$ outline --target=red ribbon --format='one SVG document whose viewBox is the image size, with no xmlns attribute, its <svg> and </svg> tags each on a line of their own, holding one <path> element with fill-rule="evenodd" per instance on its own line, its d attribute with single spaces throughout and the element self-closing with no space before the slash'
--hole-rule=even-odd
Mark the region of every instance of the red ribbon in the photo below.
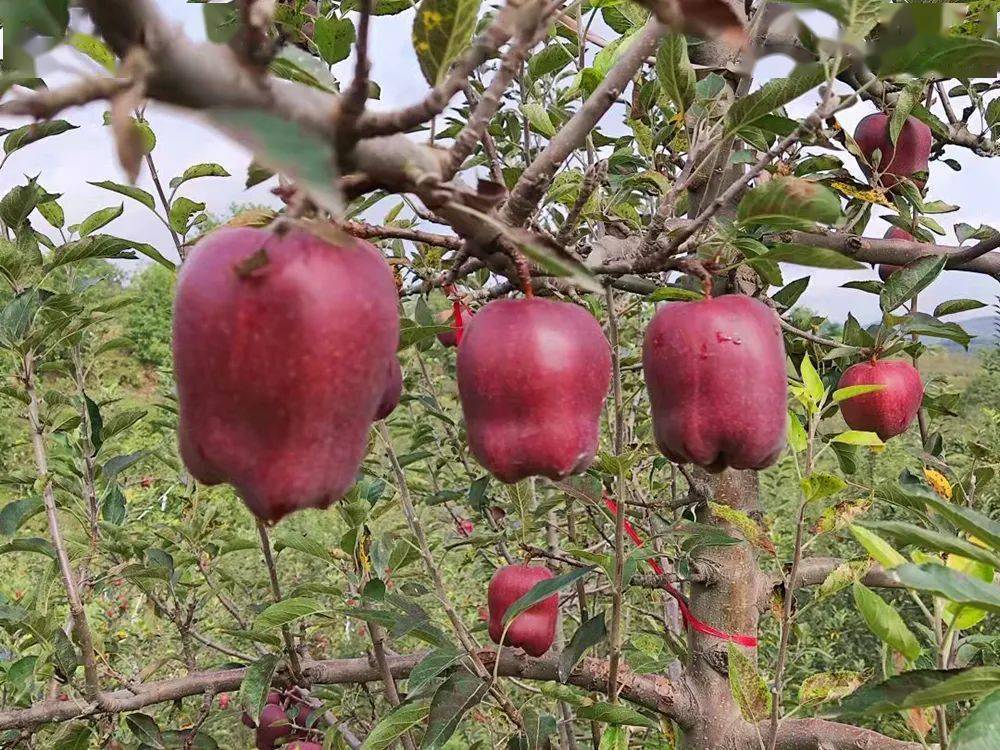
<svg viewBox="0 0 1000 750">
<path fill-rule="evenodd" d="M 668 582 L 664 582 L 663 589 L 676 600 L 685 623 L 692 629 L 698 632 L 724 640 L 730 641 L 749 648 L 756 648 L 758 644 L 758 639 L 752 636 L 726 633 L 700 620 L 692 614 L 685 596 Z M 644 542 L 627 519 L 624 519 L 624 530 L 638 548 L 644 546 Z M 664 575 L 664 571 L 658 560 L 650 557 L 647 561 L 654 572 L 658 575 Z M 613 515 L 617 516 L 618 507 L 614 500 L 605 495 L 604 502 Z"/>
<path fill-rule="evenodd" d="M 455 333 L 456 346 L 461 343 L 462 338 L 464 331 L 463 307 L 462 303 L 457 300 L 453 302 L 453 315 L 454 319 L 453 324 L 453 329 Z"/>
</svg>

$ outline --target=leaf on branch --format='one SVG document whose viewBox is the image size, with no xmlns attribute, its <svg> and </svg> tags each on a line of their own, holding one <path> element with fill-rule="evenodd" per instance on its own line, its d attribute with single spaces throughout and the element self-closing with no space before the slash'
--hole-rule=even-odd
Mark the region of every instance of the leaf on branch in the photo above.
<svg viewBox="0 0 1000 750">
<path fill-rule="evenodd" d="M 205 163 L 188 167 L 183 174 L 170 180 L 169 184 L 172 189 L 176 189 L 188 181 L 205 177 L 226 177 L 231 176 L 229 172 L 219 164 L 211 163 Z"/>
<path fill-rule="evenodd" d="M 284 600 L 271 605 L 258 615 L 254 622 L 254 629 L 266 632 L 288 624 L 307 616 L 326 611 L 326 607 L 316 600 L 303 597 L 298 597 Z"/>
<path fill-rule="evenodd" d="M 772 230 L 793 229 L 810 229 L 816 223 L 832 225 L 840 218 L 842 212 L 839 198 L 824 185 L 801 178 L 791 177 L 778 177 L 756 186 L 743 197 L 738 208 L 738 220 L 745 226 L 763 225 Z"/>
<path fill-rule="evenodd" d="M 253 718 L 259 717 L 263 709 L 279 659 L 276 655 L 266 654 L 248 667 L 241 685 L 239 695 L 239 705 Z"/>
<path fill-rule="evenodd" d="M 420 68 L 430 86 L 437 86 L 445 79 L 452 64 L 470 44 L 477 20 L 481 0 L 421 0 L 415 16 L 412 31 L 412 40 Z"/>
<path fill-rule="evenodd" d="M 543 580 L 533 586 L 529 591 L 514 602 L 504 613 L 503 621 L 505 625 L 537 603 L 551 596 L 592 572 L 595 567 L 588 567 L 576 568 L 564 574 L 549 579 Z"/>
<path fill-rule="evenodd" d="M 943 270 L 947 259 L 944 255 L 935 255 L 913 261 L 891 275 L 885 284 L 880 296 L 880 306 L 884 312 L 892 312 L 932 283 Z"/>
<path fill-rule="evenodd" d="M 360 750 L 386 750 L 396 744 L 397 740 L 405 733 L 423 724 L 426 720 L 430 711 L 430 702 L 426 701 L 411 702 L 399 706 L 381 718 L 362 743 Z"/>
<path fill-rule="evenodd" d="M 587 649 L 598 644 L 607 637 L 607 633 L 604 613 L 599 613 L 582 624 L 574 633 L 569 643 L 560 655 L 558 670 L 559 682 L 565 682 Z"/>
<path fill-rule="evenodd" d="M 287 175 L 318 205 L 336 215 L 342 214 L 342 201 L 336 186 L 337 172 L 331 144 L 300 126 L 273 115 L 253 110 L 221 109 L 210 112 L 211 120 L 236 140 L 252 150 L 259 164 Z"/>
<path fill-rule="evenodd" d="M 735 102 L 726 114 L 726 135 L 737 135 L 743 129 L 755 127 L 776 109 L 790 102 L 824 82 L 827 78 L 826 67 L 820 62 L 797 66 L 787 78 L 776 79 L 768 82 L 758 90 Z"/>
<path fill-rule="evenodd" d="M 822 268 L 852 270 L 863 269 L 864 265 L 832 249 L 786 243 L 777 243 L 762 257 L 780 263 L 790 263 L 805 266 Z"/>
<path fill-rule="evenodd" d="M 694 102 L 696 94 L 696 75 L 688 56 L 687 41 L 684 35 L 679 33 L 671 33 L 666 36 L 661 43 L 656 59 L 656 75 L 662 91 L 674 104 L 681 113 L 686 112 Z"/>
<path fill-rule="evenodd" d="M 48 137 L 56 136 L 79 127 L 63 120 L 48 120 L 42 122 L 32 123 L 21 127 L 8 133 L 4 142 L 4 152 L 9 155 L 19 149 Z"/>
<path fill-rule="evenodd" d="M 949 750 L 990 750 L 1000 733 L 1000 688 L 991 693 L 972 709 L 955 729 L 950 739 Z"/>
<path fill-rule="evenodd" d="M 902 584 L 913 589 L 930 592 L 956 603 L 973 606 L 1000 614 L 1000 586 L 980 580 L 939 564 L 933 563 L 926 563 L 921 565 L 909 564 L 901 566 L 893 571 Z"/>
<path fill-rule="evenodd" d="M 942 670 L 926 669 L 904 672 L 877 683 L 870 683 L 861 687 L 832 709 L 827 715 L 831 717 L 870 717 L 906 709 L 943 705 L 955 701 L 972 699 L 1000 688 L 1000 667 L 976 667 L 964 669 L 946 669 Z"/>
<path fill-rule="evenodd" d="M 155 201 L 153 195 L 146 191 L 135 186 L 124 185 L 107 180 L 99 182 L 89 182 L 88 184 L 131 198 L 144 205 L 151 210 L 155 209 Z"/>
<path fill-rule="evenodd" d="M 577 716 L 582 719 L 597 721 L 618 726 L 631 726 L 653 728 L 658 726 L 655 722 L 635 709 L 625 705 L 601 702 L 578 707 L 576 711 Z"/>
<path fill-rule="evenodd" d="M 748 655 L 738 646 L 730 642 L 727 644 L 728 654 L 728 674 L 731 691 L 744 718 L 755 723 L 763 720 L 770 713 L 772 696 L 767 684 Z"/>
<path fill-rule="evenodd" d="M 916 660 L 921 652 L 920 644 L 894 607 L 861 583 L 855 579 L 853 585 L 854 599 L 856 606 L 870 630 L 893 649 L 912 661 Z"/>
<path fill-rule="evenodd" d="M 850 671 L 837 671 L 814 674 L 804 680 L 800 686 L 798 694 L 799 703 L 807 705 L 815 705 L 834 700 L 840 700 L 857 689 L 864 682 L 861 673 Z"/>
<path fill-rule="evenodd" d="M 421 742 L 421 750 L 439 750 L 444 747 L 454 733 L 465 714 L 481 701 L 488 692 L 489 684 L 466 669 L 462 668 L 453 673 L 436 692 L 431 702 L 426 729 Z"/>
</svg>

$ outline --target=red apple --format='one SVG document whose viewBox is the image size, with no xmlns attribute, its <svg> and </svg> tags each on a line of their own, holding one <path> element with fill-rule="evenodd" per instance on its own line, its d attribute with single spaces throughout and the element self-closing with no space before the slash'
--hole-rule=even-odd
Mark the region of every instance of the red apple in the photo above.
<svg viewBox="0 0 1000 750">
<path fill-rule="evenodd" d="M 509 565 L 499 569 L 494 575 L 488 587 L 488 606 L 489 612 L 488 631 L 492 642 L 499 644 L 504 630 L 503 617 L 510 606 L 539 582 L 553 577 L 552 573 L 543 566 Z M 558 616 L 558 595 L 553 595 L 537 603 L 516 617 L 508 629 L 503 645 L 521 648 L 531 656 L 539 657 L 546 653 L 553 644 Z"/>
<path fill-rule="evenodd" d="M 395 409 L 398 405 L 402 394 L 403 376 L 400 364 L 397 358 L 393 358 L 390 363 L 388 381 L 376 414 L 376 420 L 381 420 L 387 418 Z"/>
<path fill-rule="evenodd" d="M 281 705 L 268 703 L 262 711 L 256 732 L 255 743 L 258 750 L 274 750 L 278 742 L 292 734 L 292 727 L 284 709 Z"/>
<path fill-rule="evenodd" d="M 457 533 L 462 537 L 467 538 L 471 536 L 474 530 L 474 526 L 471 520 L 464 518 L 460 518 L 455 524 Z"/>
<path fill-rule="evenodd" d="M 913 116 L 908 116 L 894 146 L 891 141 L 889 130 L 890 116 L 881 112 L 866 116 L 859 122 L 854 135 L 854 139 L 867 160 L 867 164 L 862 164 L 863 170 L 870 176 L 873 170 L 879 177 L 880 183 L 886 187 L 893 187 L 901 177 L 911 178 L 915 173 L 927 171 L 933 138 L 929 127 Z M 881 153 L 879 164 L 874 165 L 874 153 L 878 149 Z M 924 181 L 916 178 L 915 184 L 923 188 Z"/>
<path fill-rule="evenodd" d="M 458 336 L 458 327 L 453 310 L 451 311 L 444 311 L 437 315 L 437 319 L 440 324 L 447 324 L 451 325 L 451 330 L 437 334 L 437 338 L 440 343 L 447 348 L 452 348 L 457 347 L 459 343 Z M 465 328 L 471 320 L 473 315 L 470 309 L 462 305 L 461 307 L 462 323 L 463 333 Z"/>
<path fill-rule="evenodd" d="M 692 462 L 713 472 L 729 467 L 740 469 L 761 469 L 772 464 L 784 448 L 787 428 L 787 382 L 784 346 L 777 313 L 760 301 L 744 295 L 728 295 L 702 301 L 667 304 L 656 313 L 646 331 L 643 352 L 643 369 L 650 398 L 655 438 L 661 452 L 676 463 Z"/>
<path fill-rule="evenodd" d="M 919 373 L 910 363 L 900 360 L 878 360 L 853 365 L 844 372 L 838 384 L 838 388 L 860 385 L 881 384 L 885 386 L 882 390 L 868 393 L 844 400 L 840 404 L 841 412 L 848 426 L 855 430 L 874 432 L 884 441 L 906 431 L 919 411 L 923 396 L 923 384 Z"/>
<path fill-rule="evenodd" d="M 911 234 L 897 227 L 892 226 L 885 235 L 885 239 L 895 239 L 913 241 L 916 239 Z M 888 264 L 880 264 L 878 267 L 878 273 L 883 282 L 886 282 L 892 274 L 901 269 L 903 266 Z"/>
<path fill-rule="evenodd" d="M 471 450 L 481 464 L 503 482 L 511 484 L 534 474 L 559 479 L 588 468 L 598 448 L 600 414 L 611 380 L 610 348 L 598 322 L 583 308 L 573 304 L 536 298 L 498 300 L 486 305 L 466 328 L 457 356 L 457 380 Z"/>
<path fill-rule="evenodd" d="M 225 710 L 229 708 L 230 704 L 230 697 L 228 693 L 223 693 L 219 695 L 219 709 Z"/>
<path fill-rule="evenodd" d="M 328 506 L 352 487 L 367 445 L 368 432 L 382 398 L 398 339 L 397 293 L 391 271 L 374 246 L 350 238 L 338 247 L 301 230 L 280 234 L 253 228 L 223 228 L 211 234 L 196 246 L 180 272 L 175 302 L 173 344 L 180 411 L 179 439 L 182 456 L 193 477 L 207 484 L 231 483 L 258 517 L 272 522 L 299 508 Z"/>
</svg>

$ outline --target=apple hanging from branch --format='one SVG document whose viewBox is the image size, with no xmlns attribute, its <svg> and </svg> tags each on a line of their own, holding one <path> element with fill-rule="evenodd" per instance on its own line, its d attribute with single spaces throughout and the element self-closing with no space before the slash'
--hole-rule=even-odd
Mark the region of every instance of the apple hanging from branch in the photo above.
<svg viewBox="0 0 1000 750">
<path fill-rule="evenodd" d="M 466 327 L 457 358 L 457 380 L 471 450 L 479 462 L 502 482 L 513 483 L 535 474 L 558 480 L 587 469 L 598 449 L 600 413 L 611 382 L 610 346 L 594 316 L 575 304 L 534 298 L 497 300 L 485 306 Z"/>
<path fill-rule="evenodd" d="M 890 115 L 879 112 L 867 116 L 860 121 L 854 133 L 854 139 L 868 163 L 861 163 L 863 171 L 869 176 L 876 174 L 881 185 L 890 189 L 898 184 L 901 178 L 909 178 L 921 189 L 927 181 L 920 176 L 927 173 L 933 140 L 932 132 L 928 126 L 913 116 L 908 116 L 894 144 L 890 136 Z M 877 150 L 880 154 L 879 159 L 874 158 Z"/>
<path fill-rule="evenodd" d="M 352 487 L 366 447 L 369 430 L 384 395 L 398 340 L 398 299 L 392 273 L 382 256 L 370 244 L 347 238 L 338 246 L 299 229 L 281 233 L 251 228 L 224 228 L 210 234 L 196 246 L 180 272 L 174 308 L 173 348 L 180 409 L 179 439 L 182 458 L 193 476 L 206 484 L 231 483 L 257 517 L 273 523 L 292 511 L 308 507 L 325 508 Z"/>
<path fill-rule="evenodd" d="M 900 360 L 877 360 L 855 364 L 848 368 L 840 378 L 837 389 L 860 385 L 883 385 L 883 389 L 852 397 L 841 402 L 840 407 L 845 422 L 854 430 L 873 432 L 883 441 L 904 433 L 912 423 L 921 406 L 924 390 L 922 379 L 917 369 L 907 362 Z"/>
<path fill-rule="evenodd" d="M 539 582 L 553 578 L 552 574 L 546 567 L 525 565 L 508 565 L 497 570 L 490 582 L 488 589 L 488 630 L 491 640 L 495 643 L 511 647 L 520 647 L 531 656 L 540 657 L 550 649 L 554 641 L 559 608 L 558 595 L 554 594 L 536 603 L 519 615 L 506 627 L 504 621 L 504 616 L 510 606 L 533 588 Z"/>
<path fill-rule="evenodd" d="M 778 317 L 774 311 L 759 300 L 743 295 L 727 295 L 702 301 L 667 304 L 656 313 L 646 331 L 643 350 L 643 370 L 650 399 L 655 439 L 661 452 L 675 462 L 697 464 L 712 472 L 727 468 L 762 469 L 774 463 L 785 446 L 787 426 L 787 382 L 784 346 Z"/>
</svg>

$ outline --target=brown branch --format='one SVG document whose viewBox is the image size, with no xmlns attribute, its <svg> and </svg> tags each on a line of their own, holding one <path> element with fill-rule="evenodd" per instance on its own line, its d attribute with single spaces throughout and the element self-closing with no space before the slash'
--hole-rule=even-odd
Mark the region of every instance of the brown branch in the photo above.
<svg viewBox="0 0 1000 750">
<path fill-rule="evenodd" d="M 861 748 L 868 750 L 922 750 L 923 746 L 918 743 L 894 739 L 872 730 L 820 719 L 810 718 L 784 721 L 778 728 L 775 745 L 778 750 L 857 750 Z M 765 742 L 770 739 L 769 727 L 761 723 L 758 728 Z M 747 737 L 747 747 L 757 746 L 757 735 L 754 733 Z"/>
<path fill-rule="evenodd" d="M 782 241 L 809 246 L 832 249 L 856 260 L 874 264 L 881 263 L 904 265 L 914 260 L 931 255 L 956 255 L 964 250 L 973 249 L 896 239 L 876 239 L 841 233 L 815 233 L 793 230 L 773 235 Z M 986 252 L 978 257 L 957 263 L 950 259 L 949 267 L 955 270 L 977 272 L 995 276 L 1000 273 L 1000 253 Z M 994 241 L 998 238 L 992 238 L 976 245 L 977 251 L 984 243 Z"/>
<path fill-rule="evenodd" d="M 370 61 L 368 55 L 369 32 L 373 1 L 369 0 L 361 0 L 360 15 L 357 35 L 354 77 L 345 91 L 340 104 L 338 124 L 341 134 L 339 139 L 342 147 L 347 146 L 354 142 L 361 131 L 357 128 L 358 120 L 364 112 L 367 101 L 369 88 Z"/>
<path fill-rule="evenodd" d="M 600 160 L 589 167 L 585 174 L 577 196 L 556 236 L 556 241 L 563 246 L 570 242 L 579 223 L 584 209 L 595 191 L 599 188 L 607 173 L 608 160 Z"/>
<path fill-rule="evenodd" d="M 411 228 L 379 226 L 360 221 L 339 222 L 338 226 L 350 235 L 363 239 L 401 239 L 440 247 L 455 251 L 460 251 L 465 243 L 458 237 L 433 233 Z"/>
<path fill-rule="evenodd" d="M 831 573 L 846 561 L 837 558 L 819 557 L 809 557 L 801 560 L 795 588 L 813 586 L 822 584 Z M 900 588 L 901 584 L 891 574 L 875 563 L 871 563 L 867 572 L 859 579 L 868 587 Z"/>
</svg>

